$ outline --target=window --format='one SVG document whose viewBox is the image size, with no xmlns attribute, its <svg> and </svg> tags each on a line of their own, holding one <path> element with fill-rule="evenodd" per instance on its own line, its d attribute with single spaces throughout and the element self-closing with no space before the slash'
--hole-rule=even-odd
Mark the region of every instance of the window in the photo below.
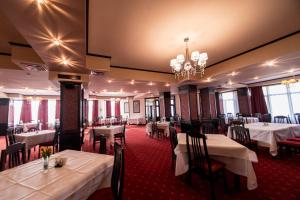
<svg viewBox="0 0 300 200">
<path fill-rule="evenodd" d="M 299 113 L 300 111 L 300 83 L 292 83 L 294 84 L 284 85 L 280 84 L 267 86 L 263 87 L 263 91 L 265 96 L 266 101 L 269 112 L 274 116 L 279 115 L 290 116 L 293 121 L 294 119 L 294 113 Z"/>
<path fill-rule="evenodd" d="M 56 100 L 48 100 L 48 126 L 50 127 L 54 126 L 55 122 L 56 106 Z"/>
<path fill-rule="evenodd" d="M 225 114 L 230 113 L 235 114 L 239 112 L 237 97 L 236 91 L 232 91 L 234 92 L 226 92 L 221 94 L 222 96 L 223 102 L 223 106 L 224 112 Z"/>
<path fill-rule="evenodd" d="M 31 109 L 32 121 L 35 123 L 37 123 L 38 119 L 38 112 L 40 101 L 38 100 L 32 100 L 31 103 Z"/>
<path fill-rule="evenodd" d="M 111 100 L 110 104 L 111 102 L 111 117 L 114 118 L 115 116 L 115 100 Z"/>
<path fill-rule="evenodd" d="M 157 100 L 159 99 L 155 100 L 156 114 L 156 117 L 159 118 L 160 116 L 160 111 L 159 100 Z"/>
<path fill-rule="evenodd" d="M 176 107 L 175 100 L 175 96 L 171 96 L 171 102 L 170 100 L 171 110 L 171 117 L 174 117 L 176 114 Z"/>
<path fill-rule="evenodd" d="M 14 125 L 19 124 L 20 120 L 21 111 L 23 102 L 22 100 L 15 100 L 13 101 L 14 111 Z"/>
</svg>

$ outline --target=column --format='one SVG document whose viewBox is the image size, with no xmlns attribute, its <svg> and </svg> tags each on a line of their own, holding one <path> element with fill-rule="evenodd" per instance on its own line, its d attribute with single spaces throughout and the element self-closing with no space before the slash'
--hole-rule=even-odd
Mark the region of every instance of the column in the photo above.
<svg viewBox="0 0 300 200">
<path fill-rule="evenodd" d="M 198 120 L 198 110 L 197 91 L 197 86 L 195 85 L 184 85 L 186 86 L 179 87 L 180 104 L 181 110 L 181 119 L 185 121 Z"/>
<path fill-rule="evenodd" d="M 204 88 L 200 90 L 200 97 L 201 107 L 202 115 L 200 115 L 204 118 L 213 118 L 217 117 L 217 112 L 216 101 L 215 90 L 212 88 Z"/>
<path fill-rule="evenodd" d="M 60 82 L 61 100 L 61 108 L 60 127 L 61 131 L 60 136 L 60 151 L 67 149 L 80 150 L 81 148 L 81 138 L 82 116 L 82 112 L 83 92 L 82 88 L 81 83 L 65 82 Z"/>
<path fill-rule="evenodd" d="M 251 113 L 251 102 L 249 93 L 249 89 L 246 87 L 242 88 L 238 88 L 237 90 L 237 93 L 239 109 L 239 113 L 246 114 L 246 115 L 250 115 Z"/>
<path fill-rule="evenodd" d="M 166 119 L 166 121 L 170 121 L 171 113 L 171 93 L 169 92 L 163 92 L 159 94 L 161 95 L 159 97 L 160 109 L 160 115 L 161 117 L 165 117 Z"/>
<path fill-rule="evenodd" d="M 0 136 L 4 136 L 6 135 L 6 131 L 8 127 L 8 123 L 9 107 L 9 99 L 7 98 L 0 98 Z"/>
</svg>

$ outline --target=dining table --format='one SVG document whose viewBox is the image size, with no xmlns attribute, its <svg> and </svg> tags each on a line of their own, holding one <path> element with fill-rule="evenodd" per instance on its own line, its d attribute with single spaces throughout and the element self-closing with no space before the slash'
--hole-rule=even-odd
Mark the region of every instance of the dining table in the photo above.
<svg viewBox="0 0 300 200">
<path fill-rule="evenodd" d="M 225 168 L 229 171 L 236 175 L 243 176 L 247 177 L 247 189 L 252 190 L 258 187 L 256 175 L 253 167 L 253 163 L 257 163 L 258 159 L 255 152 L 240 144 L 226 136 L 221 134 L 205 134 L 208 151 L 210 158 L 225 164 Z M 186 133 L 177 133 L 178 144 L 174 150 L 176 157 L 175 176 L 183 175 L 187 172 L 189 168 L 188 159 L 187 145 L 186 140 Z"/>
<path fill-rule="evenodd" d="M 17 143 L 18 142 L 25 143 L 25 147 L 27 151 L 28 150 L 33 147 L 42 143 L 49 142 L 53 141 L 55 134 L 55 130 L 40 130 L 38 131 L 16 134 L 14 135 Z"/>
<path fill-rule="evenodd" d="M 169 133 L 170 135 L 169 130 L 170 122 L 164 121 L 160 122 L 156 122 L 157 124 L 157 128 L 163 129 L 164 130 L 164 134 L 168 137 L 169 137 Z M 149 136 L 152 131 L 152 123 L 154 122 L 149 122 L 148 124 L 147 122 L 146 128 L 146 132 Z"/>
<path fill-rule="evenodd" d="M 93 128 L 89 130 L 90 140 L 92 140 L 93 136 L 93 130 L 95 130 L 95 134 L 98 136 L 99 135 L 103 135 L 112 143 L 113 143 L 114 135 L 123 132 L 124 126 L 118 125 L 109 125 L 105 126 L 93 127 Z"/>
<path fill-rule="evenodd" d="M 264 146 L 269 148 L 269 151 L 272 156 L 276 156 L 278 153 L 278 147 L 277 142 L 286 140 L 287 138 L 296 137 L 300 137 L 300 125 L 298 124 L 294 124 L 272 123 L 266 123 L 261 122 L 257 123 L 245 124 L 245 128 L 249 128 L 250 138 L 253 140 L 257 141 L 259 146 Z M 229 127 L 227 136 L 231 138 L 232 136 L 231 130 L 230 127 Z"/>
<path fill-rule="evenodd" d="M 56 199 L 63 200 L 81 200 L 88 199 L 88 197 L 96 191 L 103 188 L 110 187 L 114 160 L 114 157 L 110 155 L 99 154 L 72 150 L 66 150 L 50 156 L 49 165 L 49 169 L 43 169 L 43 160 L 40 159 L 26 163 L 17 167 L 0 172 L 0 200 L 30 200 L 34 199 L 45 200 L 52 200 Z M 62 158 L 66 159 L 65 164 L 59 168 L 54 167 L 56 158 Z"/>
<path fill-rule="evenodd" d="M 236 117 L 231 118 L 234 120 L 242 119 L 245 124 L 256 123 L 260 122 L 259 121 L 259 118 L 255 117 L 244 117 L 240 118 Z M 225 123 L 228 124 L 229 124 L 229 120 L 230 122 L 229 118 L 226 117 L 225 119 Z"/>
</svg>

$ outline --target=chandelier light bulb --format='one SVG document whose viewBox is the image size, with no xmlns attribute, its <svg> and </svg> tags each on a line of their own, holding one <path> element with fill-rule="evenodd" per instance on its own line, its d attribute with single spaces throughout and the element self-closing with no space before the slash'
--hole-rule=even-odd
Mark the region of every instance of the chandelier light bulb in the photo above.
<svg viewBox="0 0 300 200">
<path fill-rule="evenodd" d="M 198 61 L 200 57 L 200 55 L 199 51 L 195 51 L 193 52 L 192 52 L 191 56 L 191 60 L 194 61 Z"/>
<path fill-rule="evenodd" d="M 177 62 L 183 64 L 185 60 L 185 58 L 183 54 L 179 54 L 177 57 Z"/>
</svg>

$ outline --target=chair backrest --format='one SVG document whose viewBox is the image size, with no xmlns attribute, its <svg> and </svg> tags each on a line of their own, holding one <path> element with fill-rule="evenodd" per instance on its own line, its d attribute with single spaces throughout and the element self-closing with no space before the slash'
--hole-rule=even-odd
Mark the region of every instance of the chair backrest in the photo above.
<svg viewBox="0 0 300 200">
<path fill-rule="evenodd" d="M 213 120 L 205 120 L 201 122 L 201 129 L 203 134 L 217 134 L 218 132 L 218 122 L 217 122 Z"/>
<path fill-rule="evenodd" d="M 189 165 L 189 169 L 193 168 L 197 168 L 198 170 L 202 170 L 203 174 L 205 172 L 204 170 L 208 168 L 208 172 L 211 177 L 212 173 L 211 164 L 207 148 L 206 139 L 206 135 L 199 133 L 200 134 L 188 133 L 186 135 L 186 140 L 188 156 Z"/>
<path fill-rule="evenodd" d="M 6 135 L 6 146 L 12 145 L 12 144 L 16 143 L 16 142 L 14 134 L 14 129 L 13 127 L 9 127 L 7 130 Z"/>
<path fill-rule="evenodd" d="M 251 144 L 251 140 L 250 136 L 249 129 L 246 128 L 242 126 L 233 126 L 235 127 L 231 127 L 231 131 L 232 139 L 233 139 L 239 143 L 243 145 L 247 146 Z"/>
<path fill-rule="evenodd" d="M 38 130 L 36 127 L 32 127 L 28 129 L 28 132 L 34 132 Z"/>
<path fill-rule="evenodd" d="M 169 131 L 170 135 L 169 138 L 170 136 L 170 141 L 172 153 L 172 155 L 176 154 L 174 152 L 174 150 L 176 147 L 178 143 L 177 134 L 176 128 L 172 127 L 169 127 Z"/>
<path fill-rule="evenodd" d="M 226 118 L 226 115 L 224 114 L 220 114 L 219 113 L 218 118 Z"/>
<path fill-rule="evenodd" d="M 121 145 L 116 142 L 114 144 L 114 163 L 111 181 L 111 187 L 113 195 L 115 200 L 120 200 L 122 199 L 123 187 L 124 177 L 125 163 L 124 154 L 124 150 Z"/>
<path fill-rule="evenodd" d="M 185 121 L 181 121 L 180 124 L 181 132 L 183 133 L 187 133 L 185 132 L 191 131 L 191 124 L 190 123 Z"/>
<path fill-rule="evenodd" d="M 16 126 L 15 130 L 15 134 L 19 134 L 23 132 L 24 132 L 23 128 L 24 130 L 23 126 Z"/>
<path fill-rule="evenodd" d="M 290 121 L 289 117 L 280 115 L 281 116 L 275 116 L 274 119 L 274 123 L 290 123 Z"/>
<path fill-rule="evenodd" d="M 294 115 L 295 121 L 297 124 L 300 124 L 300 113 L 295 113 Z"/>
<path fill-rule="evenodd" d="M 236 126 L 240 126 L 244 127 L 244 122 L 241 120 L 232 120 L 231 122 L 230 120 L 229 126 L 232 127 Z"/>
<path fill-rule="evenodd" d="M 191 123 L 191 127 L 190 125 L 191 130 L 189 130 L 193 133 L 200 133 L 201 129 L 201 122 L 198 120 L 192 120 Z"/>
<path fill-rule="evenodd" d="M 227 117 L 229 118 L 233 118 L 233 114 L 231 113 L 227 113 Z"/>
<path fill-rule="evenodd" d="M 261 113 L 256 113 L 253 115 L 259 119 L 260 122 L 262 120 L 262 116 Z"/>
<path fill-rule="evenodd" d="M 262 122 L 266 122 L 271 123 L 272 119 L 272 118 L 271 114 L 267 113 L 269 114 L 263 114 L 261 118 L 261 120 Z"/>
<path fill-rule="evenodd" d="M 9 157 L 8 161 L 9 161 L 8 167 L 11 168 L 25 163 L 26 162 L 25 143 L 14 143 L 14 144 L 7 146 L 6 149 L 2 150 L 1 153 L 1 171 L 5 169 L 7 159 L 7 155 Z"/>
</svg>

